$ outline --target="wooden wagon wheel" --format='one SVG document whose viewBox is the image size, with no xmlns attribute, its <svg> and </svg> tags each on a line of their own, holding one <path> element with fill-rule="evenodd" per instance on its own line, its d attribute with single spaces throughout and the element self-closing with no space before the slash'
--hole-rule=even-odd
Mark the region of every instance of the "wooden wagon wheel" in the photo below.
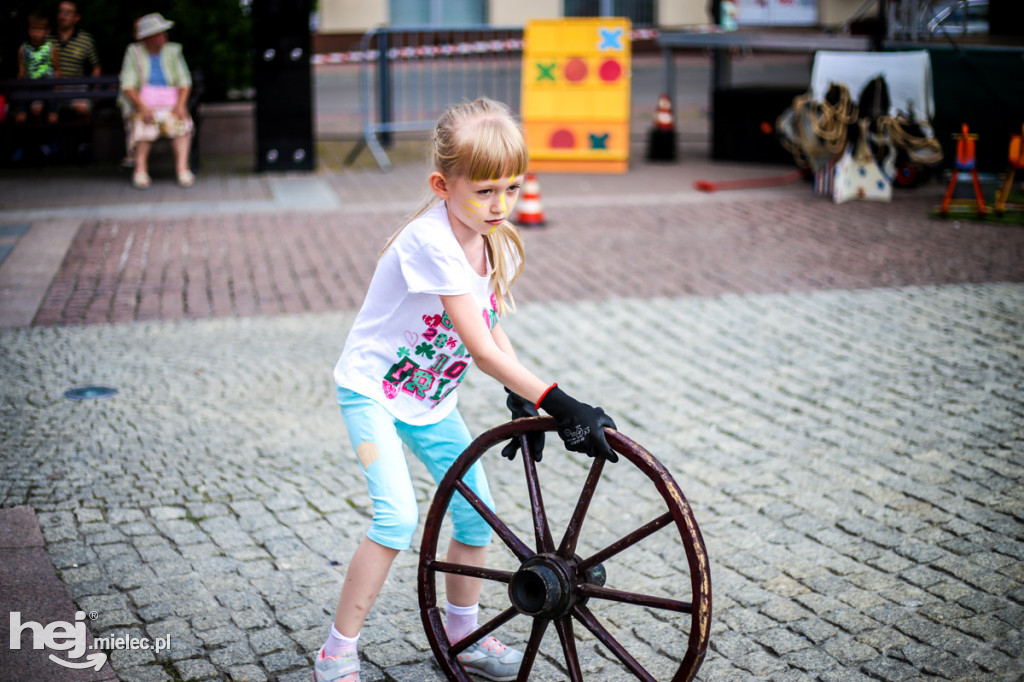
<svg viewBox="0 0 1024 682">
<path fill-rule="evenodd" d="M 478 437 L 454 463 L 436 490 L 426 521 L 418 572 L 418 587 L 422 622 L 435 657 L 448 678 L 454 682 L 472 682 L 456 657 L 468 646 L 520 615 L 534 618 L 518 679 L 528 681 L 547 627 L 554 623 L 570 681 L 583 680 L 574 633 L 574 621 L 584 626 L 636 678 L 650 682 L 657 681 L 611 633 L 588 606 L 590 599 L 615 602 L 615 608 L 640 607 L 690 615 L 688 642 L 679 667 L 670 679 L 674 682 L 692 681 L 704 658 L 710 629 L 711 603 L 710 571 L 703 540 L 689 505 L 677 483 L 661 463 L 639 445 L 617 431 L 606 429 L 607 441 L 620 456 L 619 463 L 609 464 L 602 458 L 594 459 L 560 543 L 555 544 L 542 498 L 536 463 L 528 454 L 527 433 L 554 430 L 554 419 L 542 417 L 516 420 L 490 430 Z M 583 523 L 605 466 L 622 467 L 632 464 L 654 484 L 667 508 L 665 512 L 585 558 L 575 554 Z M 674 523 L 686 554 L 690 579 L 690 602 L 606 588 L 603 562 Z M 531 509 L 534 539 L 521 538 L 493 512 L 487 508 L 462 479 L 472 465 L 490 448 L 516 437 L 520 438 L 523 452 L 519 459 L 524 468 Z M 456 491 L 467 499 L 521 564 L 517 571 L 508 571 L 448 563 L 436 556 L 441 527 L 449 502 Z M 437 600 L 437 577 L 438 573 L 471 576 L 507 585 L 510 605 L 463 640 L 449 644 Z"/>
</svg>

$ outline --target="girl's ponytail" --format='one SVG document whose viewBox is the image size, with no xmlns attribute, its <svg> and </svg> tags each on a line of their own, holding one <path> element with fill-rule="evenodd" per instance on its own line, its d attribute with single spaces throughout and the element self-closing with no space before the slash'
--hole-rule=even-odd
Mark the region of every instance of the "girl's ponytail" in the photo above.
<svg viewBox="0 0 1024 682">
<path fill-rule="evenodd" d="M 506 219 L 494 233 L 486 237 L 486 246 L 488 258 L 492 265 L 492 282 L 498 306 L 498 314 L 502 315 L 515 310 L 514 298 L 511 292 L 511 287 L 522 272 L 525 260 L 525 250 L 520 231 Z"/>
</svg>

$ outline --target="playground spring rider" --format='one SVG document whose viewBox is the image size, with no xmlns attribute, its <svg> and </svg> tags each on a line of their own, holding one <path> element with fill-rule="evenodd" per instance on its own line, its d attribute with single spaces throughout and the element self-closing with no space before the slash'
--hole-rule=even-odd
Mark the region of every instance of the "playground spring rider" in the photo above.
<svg viewBox="0 0 1024 682">
<path fill-rule="evenodd" d="M 970 171 L 974 189 L 978 215 L 983 216 L 986 210 L 976 166 L 975 140 L 979 137 L 975 134 L 969 134 L 968 124 L 962 124 L 961 134 L 953 134 L 954 139 L 958 140 L 956 158 L 950 181 L 941 206 L 941 212 L 943 216 L 948 215 L 949 209 L 960 171 Z"/>
<path fill-rule="evenodd" d="M 1022 126 L 1022 135 L 1013 135 L 1010 140 L 1007 170 L 1003 182 L 997 191 L 995 199 L 995 212 L 1002 214 L 1007 210 L 1007 202 L 1010 194 L 1017 170 L 1024 168 L 1024 126 Z"/>
</svg>

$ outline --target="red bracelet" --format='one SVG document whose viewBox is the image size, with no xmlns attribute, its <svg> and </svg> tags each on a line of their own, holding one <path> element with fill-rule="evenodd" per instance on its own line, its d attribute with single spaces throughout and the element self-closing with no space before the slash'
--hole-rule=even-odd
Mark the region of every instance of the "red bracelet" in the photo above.
<svg viewBox="0 0 1024 682">
<path fill-rule="evenodd" d="M 557 382 L 554 383 L 546 389 L 537 402 L 535 406 L 536 409 L 540 409 L 541 404 L 549 392 L 557 386 Z"/>
</svg>

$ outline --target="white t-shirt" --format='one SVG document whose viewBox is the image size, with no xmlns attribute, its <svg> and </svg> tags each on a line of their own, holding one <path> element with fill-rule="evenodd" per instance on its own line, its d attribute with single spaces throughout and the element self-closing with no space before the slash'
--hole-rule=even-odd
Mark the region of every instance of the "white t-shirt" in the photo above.
<svg viewBox="0 0 1024 682">
<path fill-rule="evenodd" d="M 472 268 L 450 225 L 444 201 L 407 225 L 379 260 L 362 306 L 352 327 L 334 371 L 336 384 L 381 402 L 397 419 L 412 425 L 432 424 L 442 420 L 456 407 L 457 389 L 473 361 L 453 327 L 440 300 L 441 295 L 472 294 L 479 305 L 489 330 L 498 322 L 497 303 L 490 281 L 491 264 L 486 275 L 481 276 Z"/>
</svg>

